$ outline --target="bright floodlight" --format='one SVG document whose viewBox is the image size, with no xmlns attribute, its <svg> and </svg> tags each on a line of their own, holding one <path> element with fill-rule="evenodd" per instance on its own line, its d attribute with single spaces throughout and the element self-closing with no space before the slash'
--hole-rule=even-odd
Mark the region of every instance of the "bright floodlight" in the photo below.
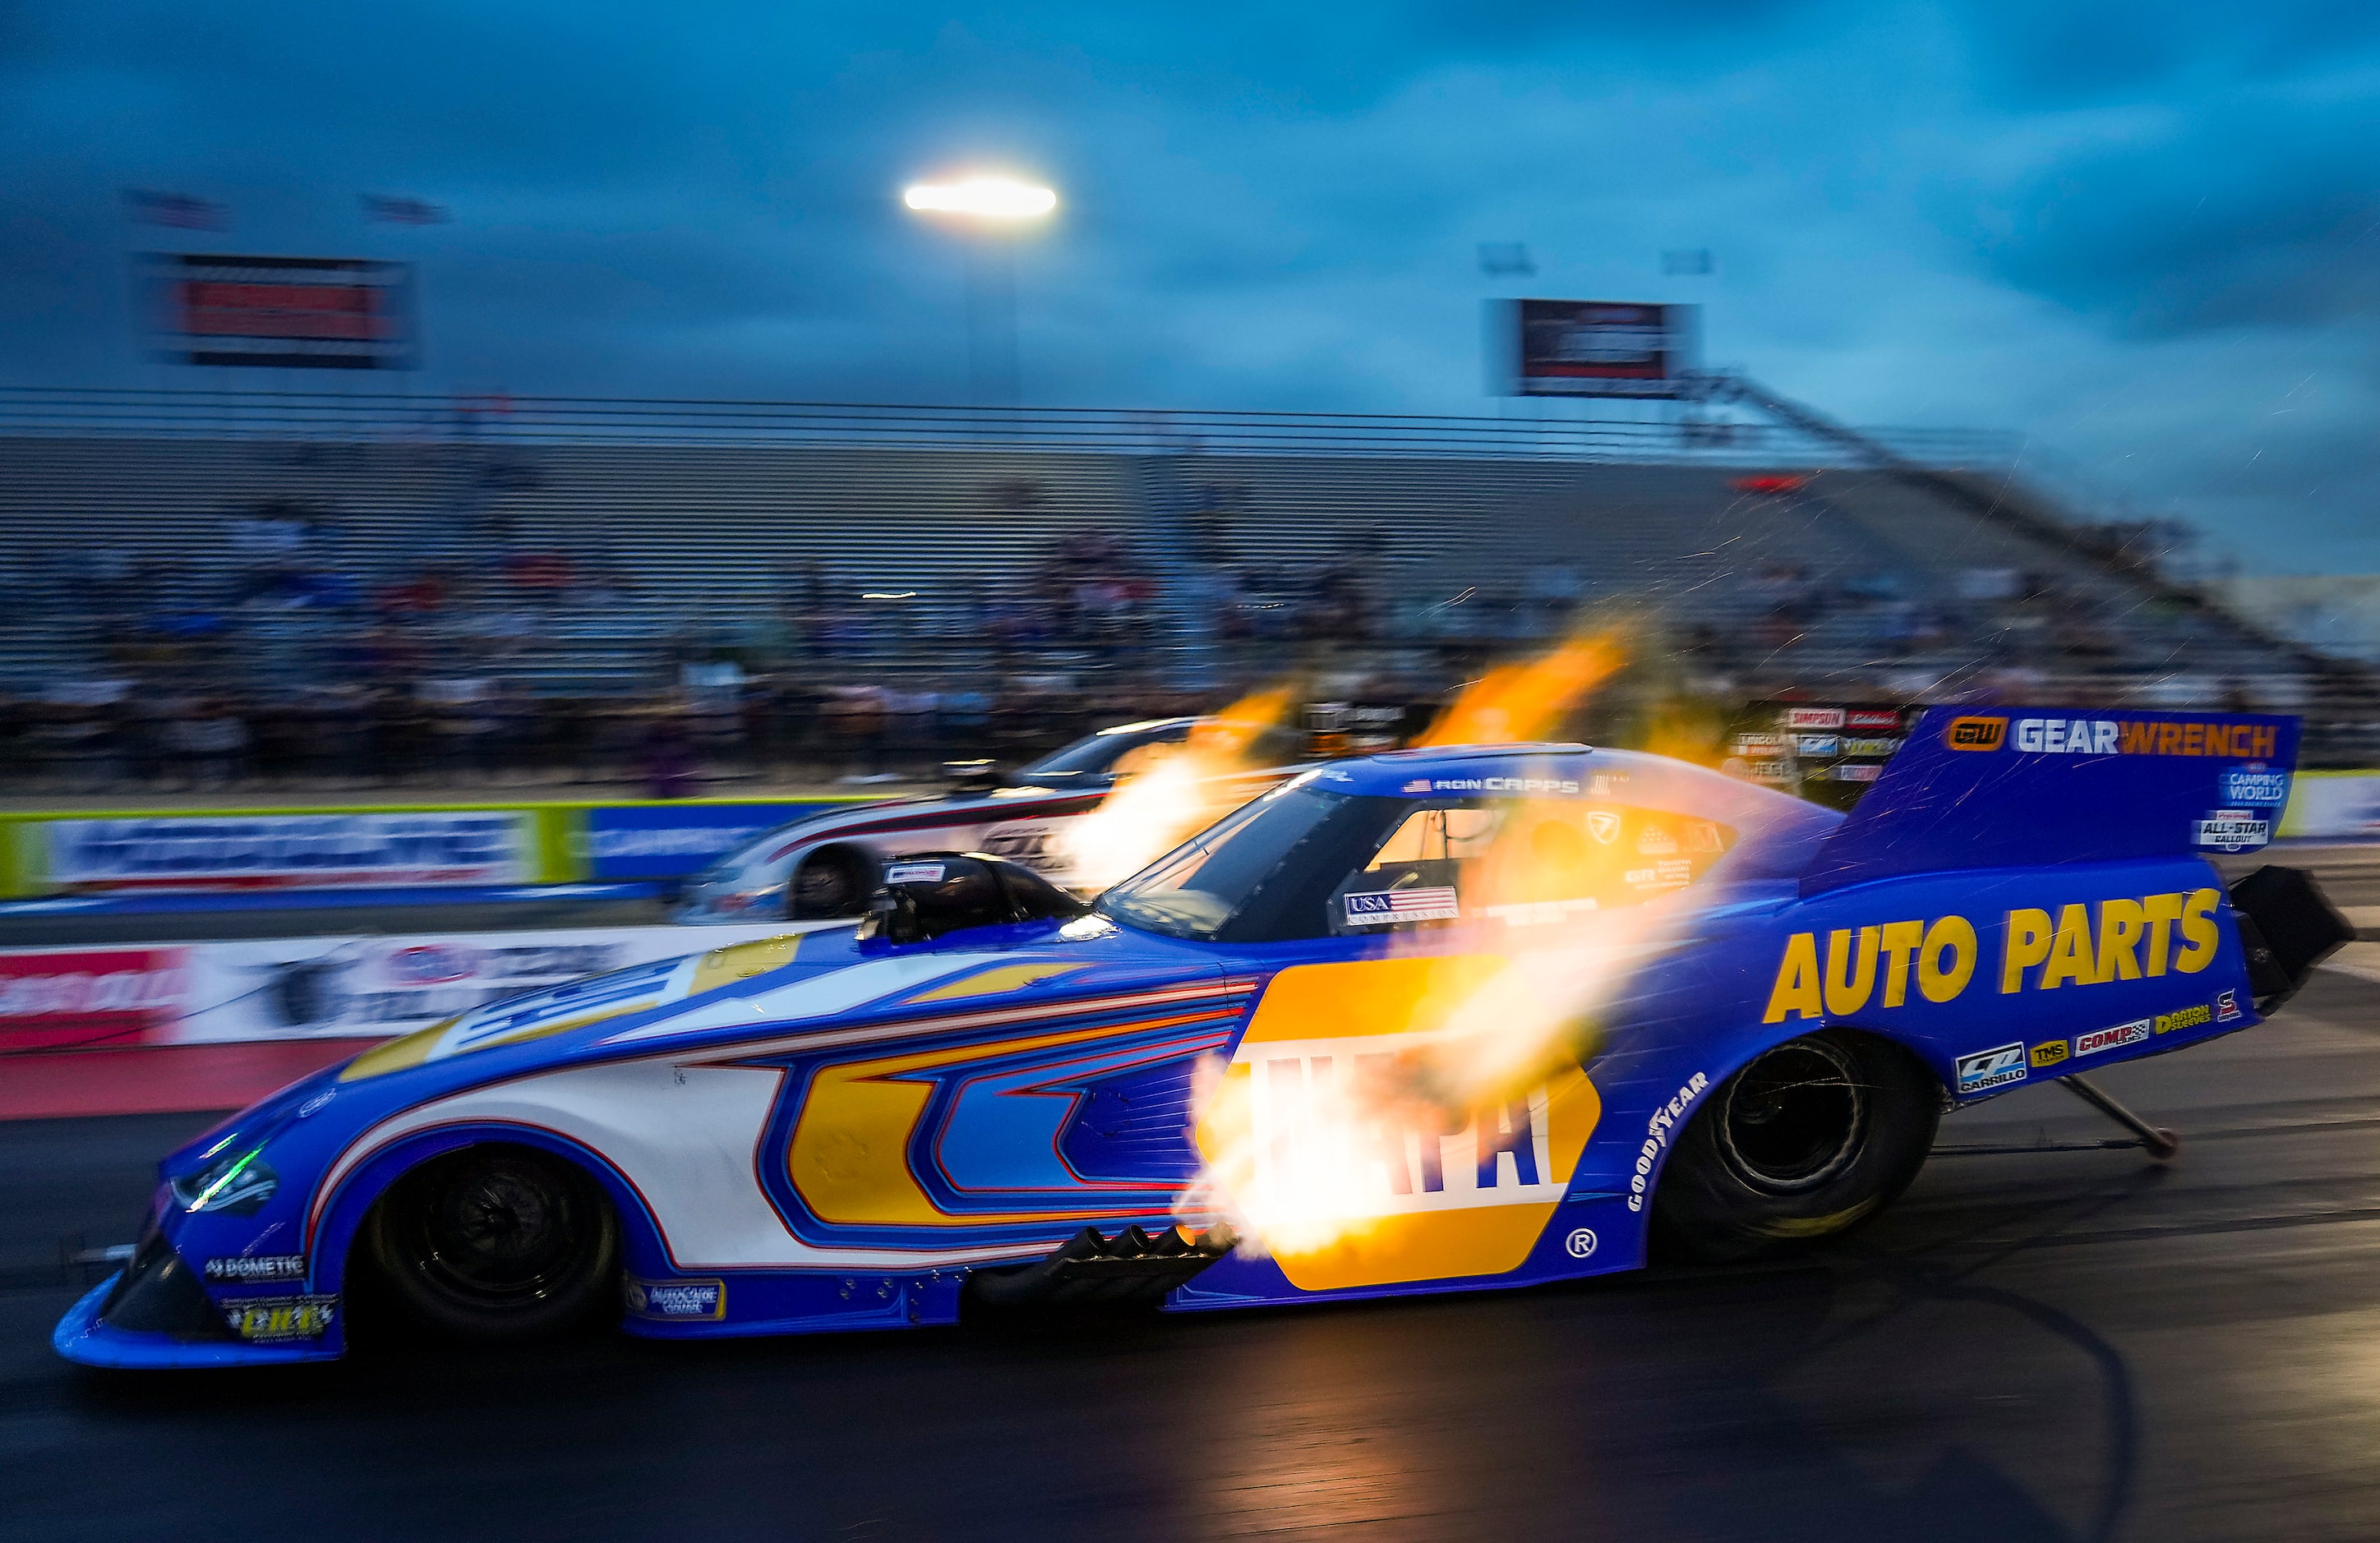
<svg viewBox="0 0 2380 1543">
<path fill-rule="evenodd" d="M 1033 218 L 1050 213 L 1058 202 L 1053 190 L 1007 178 L 984 176 L 944 184 L 917 184 L 905 190 L 904 200 L 909 209 L 924 212 L 956 213 L 981 218 L 1009 220 Z"/>
</svg>

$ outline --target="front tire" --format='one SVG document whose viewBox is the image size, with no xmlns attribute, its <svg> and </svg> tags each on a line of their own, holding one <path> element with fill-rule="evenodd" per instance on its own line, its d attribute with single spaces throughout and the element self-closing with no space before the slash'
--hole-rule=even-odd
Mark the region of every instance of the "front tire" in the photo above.
<svg viewBox="0 0 2380 1543">
<path fill-rule="evenodd" d="M 1758 1055 L 1718 1089 L 1680 1135 L 1655 1197 L 1653 1224 L 1655 1249 L 1665 1256 L 1708 1261 L 1730 1260 L 1849 1231 L 1880 1211 L 1912 1181 L 1933 1143 L 1940 1111 L 1940 1086 L 1909 1052 L 1871 1036 L 1831 1029 L 1788 1041 Z"/>
<path fill-rule="evenodd" d="M 535 1148 L 492 1143 L 436 1157 L 401 1177 L 375 1205 L 365 1232 L 379 1273 L 405 1317 L 442 1336 L 483 1343 L 545 1337 L 589 1325 L 615 1308 L 620 1248 L 618 1222 L 601 1188 L 579 1167 Z"/>
</svg>

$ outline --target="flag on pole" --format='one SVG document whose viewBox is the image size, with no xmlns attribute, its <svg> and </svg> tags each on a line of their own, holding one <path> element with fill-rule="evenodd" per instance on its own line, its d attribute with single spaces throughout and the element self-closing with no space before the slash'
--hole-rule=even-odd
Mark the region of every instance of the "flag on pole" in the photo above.
<svg viewBox="0 0 2380 1543">
<path fill-rule="evenodd" d="M 451 216 L 443 207 L 416 198 L 385 196 L 367 193 L 360 197 L 368 221 L 423 226 L 448 222 Z"/>
<path fill-rule="evenodd" d="M 230 213 L 227 206 L 183 193 L 128 188 L 122 192 L 128 218 L 161 226 L 199 230 L 221 230 L 228 228 Z"/>
</svg>

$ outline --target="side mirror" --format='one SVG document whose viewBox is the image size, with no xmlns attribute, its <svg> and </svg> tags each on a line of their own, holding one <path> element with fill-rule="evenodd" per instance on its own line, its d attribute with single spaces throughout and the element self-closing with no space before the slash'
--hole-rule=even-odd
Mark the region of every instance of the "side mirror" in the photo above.
<svg viewBox="0 0 2380 1543">
<path fill-rule="evenodd" d="M 884 865 L 884 884 L 871 899 L 856 935 L 861 940 L 879 938 L 895 946 L 917 943 L 970 928 L 1054 918 L 1072 918 L 1087 913 L 1090 907 L 1023 865 L 984 853 L 930 852 L 896 857 Z"/>
</svg>

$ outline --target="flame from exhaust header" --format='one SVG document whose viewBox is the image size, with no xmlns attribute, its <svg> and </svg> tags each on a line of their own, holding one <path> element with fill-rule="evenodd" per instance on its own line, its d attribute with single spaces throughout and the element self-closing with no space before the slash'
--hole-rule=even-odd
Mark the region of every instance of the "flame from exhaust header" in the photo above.
<svg viewBox="0 0 2380 1543">
<path fill-rule="evenodd" d="M 1597 1018 L 1644 957 L 1664 946 L 1670 908 L 1647 904 L 1605 911 L 1582 899 L 1581 847 L 1532 839 L 1543 828 L 1575 831 L 1588 810 L 1585 800 L 1533 800 L 1506 807 L 1498 838 L 1484 857 L 1464 862 L 1461 881 L 1464 921 L 1502 917 L 1505 933 L 1482 942 L 1496 953 L 1443 954 L 1432 930 L 1391 936 L 1387 958 L 1412 960 L 1427 982 L 1394 1014 L 1361 1026 L 1367 1041 L 1391 1036 L 1405 1041 L 1368 1075 L 1346 1069 L 1308 1087 L 1298 1131 L 1257 1130 L 1253 1075 L 1210 1062 L 1199 1075 L 1193 1105 L 1205 1166 L 1184 1211 L 1226 1214 L 1244 1238 L 1243 1251 L 1291 1261 L 1339 1260 L 1321 1269 L 1364 1269 L 1346 1260 L 1395 1252 L 1394 1232 L 1413 1223 L 1412 1214 L 1383 1210 L 1382 1150 L 1401 1152 L 1413 1133 L 1446 1150 L 1476 1152 L 1491 1124 L 1524 1107 L 1544 1121 L 1566 1087 L 1576 1089 L 1599 1039 Z M 1418 747 L 1544 739 L 1625 662 L 1625 650 L 1609 632 L 1574 636 L 1536 659 L 1490 671 L 1451 704 L 1415 744 Z M 1587 859 L 1643 862 L 1590 843 Z M 1316 1024 L 1318 1034 L 1348 1032 L 1344 1021 Z"/>
<path fill-rule="evenodd" d="M 1063 825 L 1055 842 L 1073 868 L 1076 889 L 1101 891 L 1139 870 L 1254 796 L 1237 775 L 1257 770 L 1254 751 L 1260 735 L 1288 720 L 1299 699 L 1293 687 L 1282 686 L 1254 693 L 1193 725 L 1187 740 L 1144 769 L 1125 767 L 1126 778 L 1095 812 Z"/>
<path fill-rule="evenodd" d="M 1466 688 L 1415 743 L 1417 747 L 1532 741 L 1556 731 L 1574 708 L 1625 663 L 1625 651 L 1609 633 L 1577 635 L 1533 661 L 1496 667 Z"/>
<path fill-rule="evenodd" d="M 1411 935 L 1388 959 L 1410 960 L 1427 982 L 1402 1011 L 1365 1024 L 1363 1038 L 1334 1053 L 1333 1075 L 1309 1081 L 1288 1130 L 1276 1096 L 1268 1124 L 1258 1117 L 1257 1078 L 1269 1074 L 1271 1059 L 1258 1043 L 1236 1067 L 1212 1058 L 1200 1065 L 1194 1085 L 1194 1124 L 1205 1165 L 1179 1209 L 1186 1221 L 1221 1215 L 1240 1233 L 1242 1255 L 1280 1259 L 1293 1280 L 1314 1273 L 1352 1284 L 1372 1259 L 1411 1252 L 1410 1233 L 1446 1217 L 1397 1209 L 1380 1156 L 1385 1149 L 1401 1160 L 1410 1141 L 1429 1143 L 1429 1161 L 1449 1172 L 1474 1163 L 1480 1145 L 1513 1110 L 1529 1110 L 1537 1133 L 1558 1147 L 1550 1119 L 1557 1105 L 1577 1111 L 1582 1070 L 1602 1043 L 1598 1019 L 1645 956 L 1661 950 L 1670 924 L 1665 907 L 1650 905 L 1581 914 L 1557 924 L 1512 929 L 1509 953 L 1425 955 L 1422 934 Z M 1346 1026 L 1318 1021 L 1318 1034 Z"/>
</svg>

